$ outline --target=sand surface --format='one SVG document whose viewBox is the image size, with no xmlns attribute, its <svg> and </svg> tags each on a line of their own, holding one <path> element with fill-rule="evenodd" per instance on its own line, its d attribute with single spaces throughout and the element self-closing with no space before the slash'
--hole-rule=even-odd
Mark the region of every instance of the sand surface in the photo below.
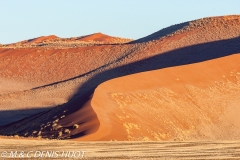
<svg viewBox="0 0 240 160">
<path fill-rule="evenodd" d="M 240 99 L 240 54 L 230 56 L 198 63 L 135 74 L 110 80 L 103 83 L 96 88 L 91 101 L 91 106 L 96 113 L 100 123 L 100 128 L 96 133 L 100 139 L 135 140 L 145 141 L 152 140 L 228 140 L 240 139 L 240 122 L 238 118 Z M 223 68 L 224 64 L 228 64 Z"/>
<path fill-rule="evenodd" d="M 136 159 L 153 160 L 157 159 L 162 160 L 171 160 L 180 159 L 178 160 L 195 159 L 201 160 L 206 159 L 240 159 L 240 141 L 209 141 L 173 142 L 111 142 L 107 141 L 103 142 L 80 142 L 70 141 L 36 140 L 12 139 L 0 139 L 0 157 L 2 152 L 6 153 L 9 158 L 11 151 L 18 152 L 24 151 L 25 155 L 23 153 L 24 159 L 50 159 L 52 158 L 40 158 L 39 152 L 35 155 L 36 151 L 47 151 L 51 152 L 55 151 L 59 151 L 60 154 L 55 159 L 77 159 L 75 158 L 69 158 L 65 156 L 67 155 L 62 156 L 62 152 L 66 152 L 68 151 L 74 152 L 82 151 L 79 157 L 77 153 L 76 156 L 79 159 L 108 159 L 106 160 L 115 159 Z M 32 158 L 27 158 L 27 153 L 33 151 L 28 155 Z M 13 158 L 16 159 L 23 159 L 23 158 Z M 46 153 L 42 155 L 42 156 L 46 156 Z"/>
</svg>

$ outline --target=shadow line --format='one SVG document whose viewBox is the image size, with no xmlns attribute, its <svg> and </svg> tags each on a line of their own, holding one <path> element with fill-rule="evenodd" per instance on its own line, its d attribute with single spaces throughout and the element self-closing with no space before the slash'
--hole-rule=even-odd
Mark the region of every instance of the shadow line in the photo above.
<svg viewBox="0 0 240 160">
<path fill-rule="evenodd" d="M 107 70 L 98 73 L 90 79 L 81 85 L 75 95 L 82 94 L 83 91 L 92 92 L 100 84 L 108 80 L 119 77 L 137 73 L 142 72 L 165 68 L 170 67 L 185 65 L 194 63 L 201 62 L 226 56 L 240 53 L 240 37 L 236 38 L 212 42 L 200 44 L 195 45 L 178 49 L 164 53 L 142 60 L 125 65 L 114 68 Z"/>
<path fill-rule="evenodd" d="M 41 86 L 33 88 L 30 90 L 35 90 L 41 88 L 42 88 L 54 85 L 65 82 L 76 79 L 76 78 L 80 78 L 95 72 L 105 68 L 113 64 L 117 63 L 117 62 L 122 60 L 131 54 L 137 49 L 135 48 L 134 48 L 129 51 L 128 52 L 126 55 L 124 55 L 113 61 L 103 65 L 97 68 L 85 73 L 71 78 L 56 82 Z"/>
</svg>

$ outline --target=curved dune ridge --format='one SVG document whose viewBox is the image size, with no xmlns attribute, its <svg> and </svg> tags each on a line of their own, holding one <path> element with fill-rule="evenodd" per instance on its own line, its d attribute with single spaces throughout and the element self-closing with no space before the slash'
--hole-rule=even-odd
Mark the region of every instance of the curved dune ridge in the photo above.
<svg viewBox="0 0 240 160">
<path fill-rule="evenodd" d="M 234 104 L 230 104 L 230 99 L 220 95 L 219 90 L 233 98 L 233 94 L 238 92 L 238 81 L 228 75 L 234 73 L 237 79 L 239 70 L 237 62 L 240 51 L 240 15 L 232 16 L 209 17 L 169 27 L 136 41 L 110 44 L 102 43 L 78 46 L 77 39 L 90 43 L 98 41 L 109 41 L 109 37 L 101 33 L 75 38 L 64 39 L 68 44 L 59 47 L 59 38 L 54 36 L 46 39 L 38 45 L 28 46 L 14 44 L 10 47 L 5 45 L 0 48 L 0 82 L 5 86 L 12 84 L 18 87 L 0 88 L 0 115 L 4 120 L 0 121 L 0 135 L 14 135 L 50 138 L 78 138 L 82 140 L 132 140 L 207 139 L 227 139 L 225 134 L 230 132 L 219 132 L 227 127 L 228 123 L 224 124 L 222 119 L 233 111 L 231 107 L 221 106 L 221 102 L 234 106 L 236 99 L 231 99 Z M 117 84 L 118 77 L 125 76 L 137 77 L 134 82 L 133 78 L 129 83 L 124 80 L 128 77 L 119 78 L 121 85 Z M 216 107 L 211 110 L 207 106 L 219 103 L 218 107 L 225 111 L 219 112 Z M 223 82 L 219 77 L 226 76 L 226 83 L 220 86 L 214 82 Z M 209 98 L 211 94 L 216 95 L 216 100 Z M 238 127 L 236 122 L 232 122 L 234 129 Z M 190 109 L 186 114 L 180 111 Z M 152 100 L 143 101 L 144 97 Z M 215 135 L 211 135 L 213 131 L 217 131 Z M 229 139 L 234 139 L 234 136 L 229 136 Z M 188 109 L 184 106 L 193 106 Z M 195 73 L 194 77 L 188 75 Z M 138 108 L 139 103 L 143 105 Z M 50 41 L 55 41 L 50 45 Z M 190 115 L 192 117 L 184 118 Z M 222 62 L 230 62 L 225 64 Z M 175 78 L 173 74 L 177 74 Z"/>
<path fill-rule="evenodd" d="M 91 136 L 97 137 L 94 134 L 98 134 L 98 138 L 108 140 L 112 139 L 121 140 L 214 140 L 232 140 L 240 138 L 240 121 L 238 117 L 240 111 L 239 107 L 240 101 L 240 54 L 229 56 L 204 62 L 194 64 L 175 67 L 140 73 L 114 79 L 103 83 L 96 88 L 90 104 L 94 111 L 95 111 L 100 122 L 100 129 Z"/>
</svg>

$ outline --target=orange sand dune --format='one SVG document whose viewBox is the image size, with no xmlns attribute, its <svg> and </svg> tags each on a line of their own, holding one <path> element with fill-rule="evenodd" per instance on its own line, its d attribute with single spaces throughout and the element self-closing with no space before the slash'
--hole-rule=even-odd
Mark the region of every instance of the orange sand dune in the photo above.
<svg viewBox="0 0 240 160">
<path fill-rule="evenodd" d="M 82 38 L 81 38 L 77 40 L 88 41 L 109 41 L 110 40 L 111 42 L 111 37 L 107 35 L 100 33 L 94 33 L 96 34 L 92 34 Z"/>
<path fill-rule="evenodd" d="M 6 49 L 0 48 L 0 76 L 6 78 L 16 80 L 23 82 L 34 83 L 39 86 L 56 82 L 72 78 L 83 74 L 89 72 L 106 64 L 116 60 L 120 56 L 124 56 L 128 52 L 129 48 L 128 46 L 98 46 L 100 47 L 95 46 L 93 47 L 73 48 L 67 49 L 44 49 L 40 48 L 14 49 Z M 98 59 L 98 61 L 95 60 Z"/>
<path fill-rule="evenodd" d="M 239 16 L 228 16 L 226 17 L 217 17 L 201 19 L 189 22 L 182 28 L 170 28 L 169 31 L 154 36 L 154 38 L 144 38 L 142 42 L 126 44 L 78 46 L 75 42 L 70 45 L 70 43 L 58 46 L 59 42 L 49 45 L 49 43 L 39 46 L 30 46 L 10 47 L 4 46 L 0 48 L 0 78 L 4 80 L 4 84 L 10 84 L 14 81 L 19 84 L 19 87 L 9 89 L 1 88 L 0 102 L 0 116 L 4 118 L 4 123 L 0 120 L 0 125 L 11 123 L 7 126 L 1 127 L 0 134 L 10 135 L 11 134 L 18 134 L 24 136 L 39 136 L 51 138 L 85 137 L 96 130 L 103 121 L 93 115 L 98 115 L 98 112 L 93 111 L 88 115 L 86 111 L 81 111 L 82 107 L 98 85 L 108 80 L 119 77 L 131 74 L 165 68 L 201 62 L 235 54 L 240 53 L 239 39 L 240 31 L 240 25 Z M 123 135 L 118 139 L 126 139 L 126 131 L 123 130 Z M 82 119 L 75 115 L 75 112 L 86 117 Z M 117 128 L 122 128 L 122 122 L 116 123 Z M 99 38 L 101 34 L 94 34 L 91 36 Z M 91 139 L 104 139 L 104 137 L 94 136 L 96 137 Z M 70 121 L 76 123 L 75 127 Z M 68 121 L 65 125 L 65 117 Z M 70 133 L 64 130 L 69 129 Z M 81 128 L 84 123 L 85 127 Z M 71 38 L 66 40 L 71 41 Z"/>
<path fill-rule="evenodd" d="M 45 41 L 50 41 L 60 38 L 54 35 L 50 35 L 48 36 L 43 36 L 36 38 L 28 40 L 27 42 L 32 43 L 41 43 Z"/>
<path fill-rule="evenodd" d="M 239 139 L 239 135 L 240 129 L 238 117 L 239 112 L 238 103 L 239 105 L 240 66 L 239 62 L 240 58 L 240 54 L 236 54 L 230 56 L 199 63 L 180 66 L 135 74 L 114 79 L 105 82 L 97 87 L 91 99 L 87 100 L 90 95 L 81 98 L 73 99 L 64 105 L 11 124 L 0 129 L 0 133 L 6 135 L 12 135 L 16 134 L 24 136 L 35 136 L 53 138 L 75 138 L 80 137 L 79 140 L 179 140 L 230 140 Z"/>
<path fill-rule="evenodd" d="M 240 111 L 239 105 L 240 101 L 240 54 L 230 56 L 195 64 L 194 64 L 146 72 L 122 77 L 107 81 L 97 87 L 91 100 L 90 105 L 96 113 L 100 123 L 100 129 L 95 133 L 85 138 L 89 140 L 109 140 L 113 139 L 120 140 L 235 140 L 240 138 L 240 119 L 238 118 Z"/>
<path fill-rule="evenodd" d="M 132 39 L 116 37 L 111 36 L 103 34 L 99 32 L 100 33 L 96 33 L 84 36 L 67 38 L 61 38 L 54 35 L 44 36 L 27 40 L 21 41 L 16 43 L 3 45 L 0 47 L 7 48 L 34 48 L 38 47 L 51 48 L 74 48 L 81 47 L 98 45 L 113 44 L 123 44 L 132 41 Z"/>
<path fill-rule="evenodd" d="M 127 39 L 120 38 L 116 37 L 109 36 L 105 34 L 103 34 L 99 32 L 100 33 L 96 33 L 86 36 L 82 36 L 84 37 L 77 38 L 77 40 L 82 41 L 95 41 L 108 43 L 113 42 L 119 43 L 117 42 L 118 40 L 121 41 L 121 40 L 122 39 L 122 41 L 129 42 L 129 40 Z"/>
</svg>

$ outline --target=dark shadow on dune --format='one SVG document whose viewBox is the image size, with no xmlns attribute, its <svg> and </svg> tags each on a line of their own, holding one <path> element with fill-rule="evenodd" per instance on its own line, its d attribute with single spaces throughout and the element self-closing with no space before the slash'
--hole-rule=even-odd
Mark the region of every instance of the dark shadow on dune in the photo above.
<svg viewBox="0 0 240 160">
<path fill-rule="evenodd" d="M 84 105 L 89 99 L 92 93 L 85 93 L 82 97 L 77 100 L 79 101 L 71 101 L 65 104 L 52 108 L 44 109 L 38 108 L 40 109 L 17 110 L 7 111 L 0 111 L 0 115 L 3 115 L 6 121 L 1 120 L 2 126 L 0 126 L 0 135 L 10 136 L 14 135 L 38 137 L 41 131 L 41 137 L 46 138 L 51 138 L 55 139 L 56 138 L 61 139 L 76 138 L 76 135 L 80 136 L 80 137 L 94 132 L 98 129 L 100 122 L 99 122 L 96 114 L 91 107 L 87 105 L 85 107 Z M 71 130 L 71 132 L 63 134 L 60 137 L 59 134 L 67 130 Z M 61 126 L 60 128 L 54 129 L 55 128 L 54 124 Z M 79 127 L 74 128 L 75 123 L 79 125 Z M 24 119 L 24 115 L 28 115 Z M 29 116 L 30 112 L 32 116 Z"/>
<path fill-rule="evenodd" d="M 234 54 L 240 53 L 240 37 L 231 39 L 223 40 L 199 44 L 187 47 L 181 48 L 167 52 L 142 60 L 125 65 L 114 68 L 112 66 L 113 63 L 108 64 L 101 67 L 83 75 L 74 78 L 80 78 L 87 75 L 91 74 L 92 78 L 84 81 L 80 86 L 78 90 L 75 94 L 69 101 L 69 102 L 63 105 L 53 109 L 47 113 L 48 119 L 44 114 L 37 118 L 47 121 L 53 117 L 59 114 L 59 116 L 62 115 L 64 110 L 69 110 L 64 115 L 70 115 L 77 111 L 81 110 L 83 105 L 88 99 L 98 85 L 108 80 L 122 76 L 147 71 L 158 69 L 195 63 L 218 58 Z M 84 136 L 87 130 L 92 128 L 88 128 L 71 135 L 72 138 L 77 136 Z M 0 134 L 8 132 L 9 127 L 3 128 L 5 129 L 0 130 Z M 125 60 L 123 59 L 128 57 L 126 56 L 118 60 L 120 61 Z M 130 51 L 128 55 L 134 54 L 134 51 Z M 20 123 L 24 124 L 28 120 L 24 120 Z M 10 127 L 17 127 L 17 125 L 13 126 Z M 80 114 L 79 114 L 79 116 L 85 116 Z M 199 71 L 196 71 L 196 75 Z M 82 114 L 87 114 L 86 112 Z M 33 128 L 34 129 L 38 127 Z M 33 117 L 33 116 L 28 119 Z"/>
<path fill-rule="evenodd" d="M 52 107 L 50 108 L 39 108 L 31 109 L 15 110 L 8 110 L 0 111 L 0 116 L 1 118 L 0 123 L 0 127 L 4 125 L 6 125 L 12 122 L 15 122 L 21 120 L 25 117 L 25 118 L 29 116 L 29 115 L 33 115 L 38 113 L 47 111 L 48 110 L 52 109 Z"/>
<path fill-rule="evenodd" d="M 82 137 L 88 134 L 87 131 L 84 131 L 80 132 L 74 135 L 70 136 L 70 138 L 73 138 L 71 139 Z"/>
</svg>

